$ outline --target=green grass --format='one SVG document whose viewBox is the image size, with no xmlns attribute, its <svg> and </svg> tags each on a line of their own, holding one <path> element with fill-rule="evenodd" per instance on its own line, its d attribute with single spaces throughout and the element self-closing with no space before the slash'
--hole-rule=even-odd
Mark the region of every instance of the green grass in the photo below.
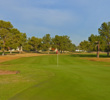
<svg viewBox="0 0 110 100">
<path fill-rule="evenodd" d="M 57 63 L 56 55 L 52 55 L 48 56 L 44 56 L 34 57 L 22 58 L 11 61 L 5 62 L 0 65 L 0 69 L 11 70 L 19 70 L 21 74 L 11 75 L 1 75 L 0 78 L 0 100 L 110 100 L 110 63 L 104 62 L 97 62 L 80 59 L 80 57 L 75 57 L 75 55 L 59 55 L 59 63 L 58 67 L 56 61 Z"/>
</svg>

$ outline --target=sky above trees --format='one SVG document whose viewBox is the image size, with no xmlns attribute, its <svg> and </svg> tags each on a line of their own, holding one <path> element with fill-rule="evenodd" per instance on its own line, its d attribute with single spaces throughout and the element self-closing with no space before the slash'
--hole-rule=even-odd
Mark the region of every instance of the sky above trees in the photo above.
<svg viewBox="0 0 110 100">
<path fill-rule="evenodd" d="M 74 44 L 75 43 L 77 46 L 81 41 L 86 40 L 87 40 L 90 35 L 93 34 L 98 34 L 98 30 L 103 22 L 107 22 L 110 21 L 110 12 L 109 14 L 110 5 L 109 7 L 110 1 L 108 0 L 0 0 L 0 20 L 10 21 L 12 23 L 15 28 L 17 28 L 22 32 L 26 33 L 28 37 L 34 36 L 39 37 L 43 37 L 44 35 L 49 33 L 53 37 L 56 35 L 68 35 Z"/>
</svg>

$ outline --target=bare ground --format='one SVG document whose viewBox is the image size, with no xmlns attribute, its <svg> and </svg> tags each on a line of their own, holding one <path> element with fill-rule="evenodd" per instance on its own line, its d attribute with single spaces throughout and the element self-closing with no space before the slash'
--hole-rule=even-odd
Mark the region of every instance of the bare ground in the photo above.
<svg viewBox="0 0 110 100">
<path fill-rule="evenodd" d="M 110 62 L 110 58 L 82 58 L 85 59 L 92 61 L 96 61 L 105 62 Z"/>
<path fill-rule="evenodd" d="M 13 74 L 17 74 L 21 72 L 17 71 L 12 71 L 4 70 L 0 70 L 0 75 L 4 75 Z"/>
</svg>

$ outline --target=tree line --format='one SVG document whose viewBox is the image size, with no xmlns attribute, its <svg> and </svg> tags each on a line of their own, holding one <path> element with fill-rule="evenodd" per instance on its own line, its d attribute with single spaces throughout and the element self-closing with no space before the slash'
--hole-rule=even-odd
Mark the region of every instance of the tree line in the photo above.
<svg viewBox="0 0 110 100">
<path fill-rule="evenodd" d="M 56 36 L 52 38 L 50 35 L 51 34 L 46 34 L 46 35 L 42 37 L 44 38 L 38 38 L 34 36 L 30 38 L 28 38 L 26 44 L 25 42 L 24 50 L 32 51 L 36 51 L 40 50 L 49 51 L 49 49 L 50 47 L 55 49 L 56 47 L 60 52 L 61 50 L 61 54 L 63 51 L 75 51 L 75 46 L 76 48 L 75 44 L 72 43 L 69 37 L 65 35 L 66 36 L 62 36 L 56 35 Z"/>
<path fill-rule="evenodd" d="M 1 20 L 0 21 L 0 48 L 2 51 L 2 55 L 6 54 L 5 53 L 5 51 L 10 51 L 11 54 L 13 49 L 15 49 L 15 51 L 18 47 L 20 53 L 21 52 L 23 51 L 21 50 L 28 51 L 34 51 L 38 52 L 40 50 L 48 51 L 49 53 L 49 49 L 50 47 L 52 48 L 56 48 L 62 53 L 64 51 L 75 51 L 76 46 L 72 42 L 70 39 L 70 37 L 66 35 L 62 36 L 56 35 L 56 36 L 52 38 L 50 35 L 51 34 L 47 34 L 41 38 L 36 37 L 34 36 L 27 38 L 27 37 L 26 33 L 24 33 L 20 32 L 17 28 L 14 28 L 12 24 L 10 23 L 12 22 L 7 21 L 9 22 Z"/>
<path fill-rule="evenodd" d="M 88 36 L 88 40 L 83 40 L 85 41 L 80 42 L 79 47 L 79 49 L 87 51 L 97 51 L 98 47 L 99 44 L 100 48 L 99 46 L 101 52 L 102 51 L 107 52 L 107 56 L 109 56 L 110 46 L 110 22 L 105 22 L 101 24 L 100 28 L 98 28 L 98 31 L 99 35 L 90 34 L 92 35 L 89 37 Z"/>
</svg>

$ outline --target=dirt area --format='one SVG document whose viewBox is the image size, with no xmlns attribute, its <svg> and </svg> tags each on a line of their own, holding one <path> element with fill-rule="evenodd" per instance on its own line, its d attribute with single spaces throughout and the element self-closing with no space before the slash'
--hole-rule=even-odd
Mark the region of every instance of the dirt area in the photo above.
<svg viewBox="0 0 110 100">
<path fill-rule="evenodd" d="M 23 57 L 27 57 L 36 56 L 40 56 L 45 55 L 47 54 L 43 54 L 31 53 L 24 53 L 26 54 L 22 54 L 10 55 L 0 56 L 0 63 L 3 62 L 16 59 Z M 0 75 L 5 75 L 14 74 L 21 73 L 18 71 L 10 71 L 6 70 L 8 71 L 0 70 Z"/>
<path fill-rule="evenodd" d="M 0 70 L 0 75 L 6 75 L 13 74 L 17 74 L 21 72 L 17 71 L 8 71 Z"/>
<path fill-rule="evenodd" d="M 97 61 L 106 62 L 110 62 L 110 58 L 82 58 L 85 59 L 92 61 Z"/>
</svg>

